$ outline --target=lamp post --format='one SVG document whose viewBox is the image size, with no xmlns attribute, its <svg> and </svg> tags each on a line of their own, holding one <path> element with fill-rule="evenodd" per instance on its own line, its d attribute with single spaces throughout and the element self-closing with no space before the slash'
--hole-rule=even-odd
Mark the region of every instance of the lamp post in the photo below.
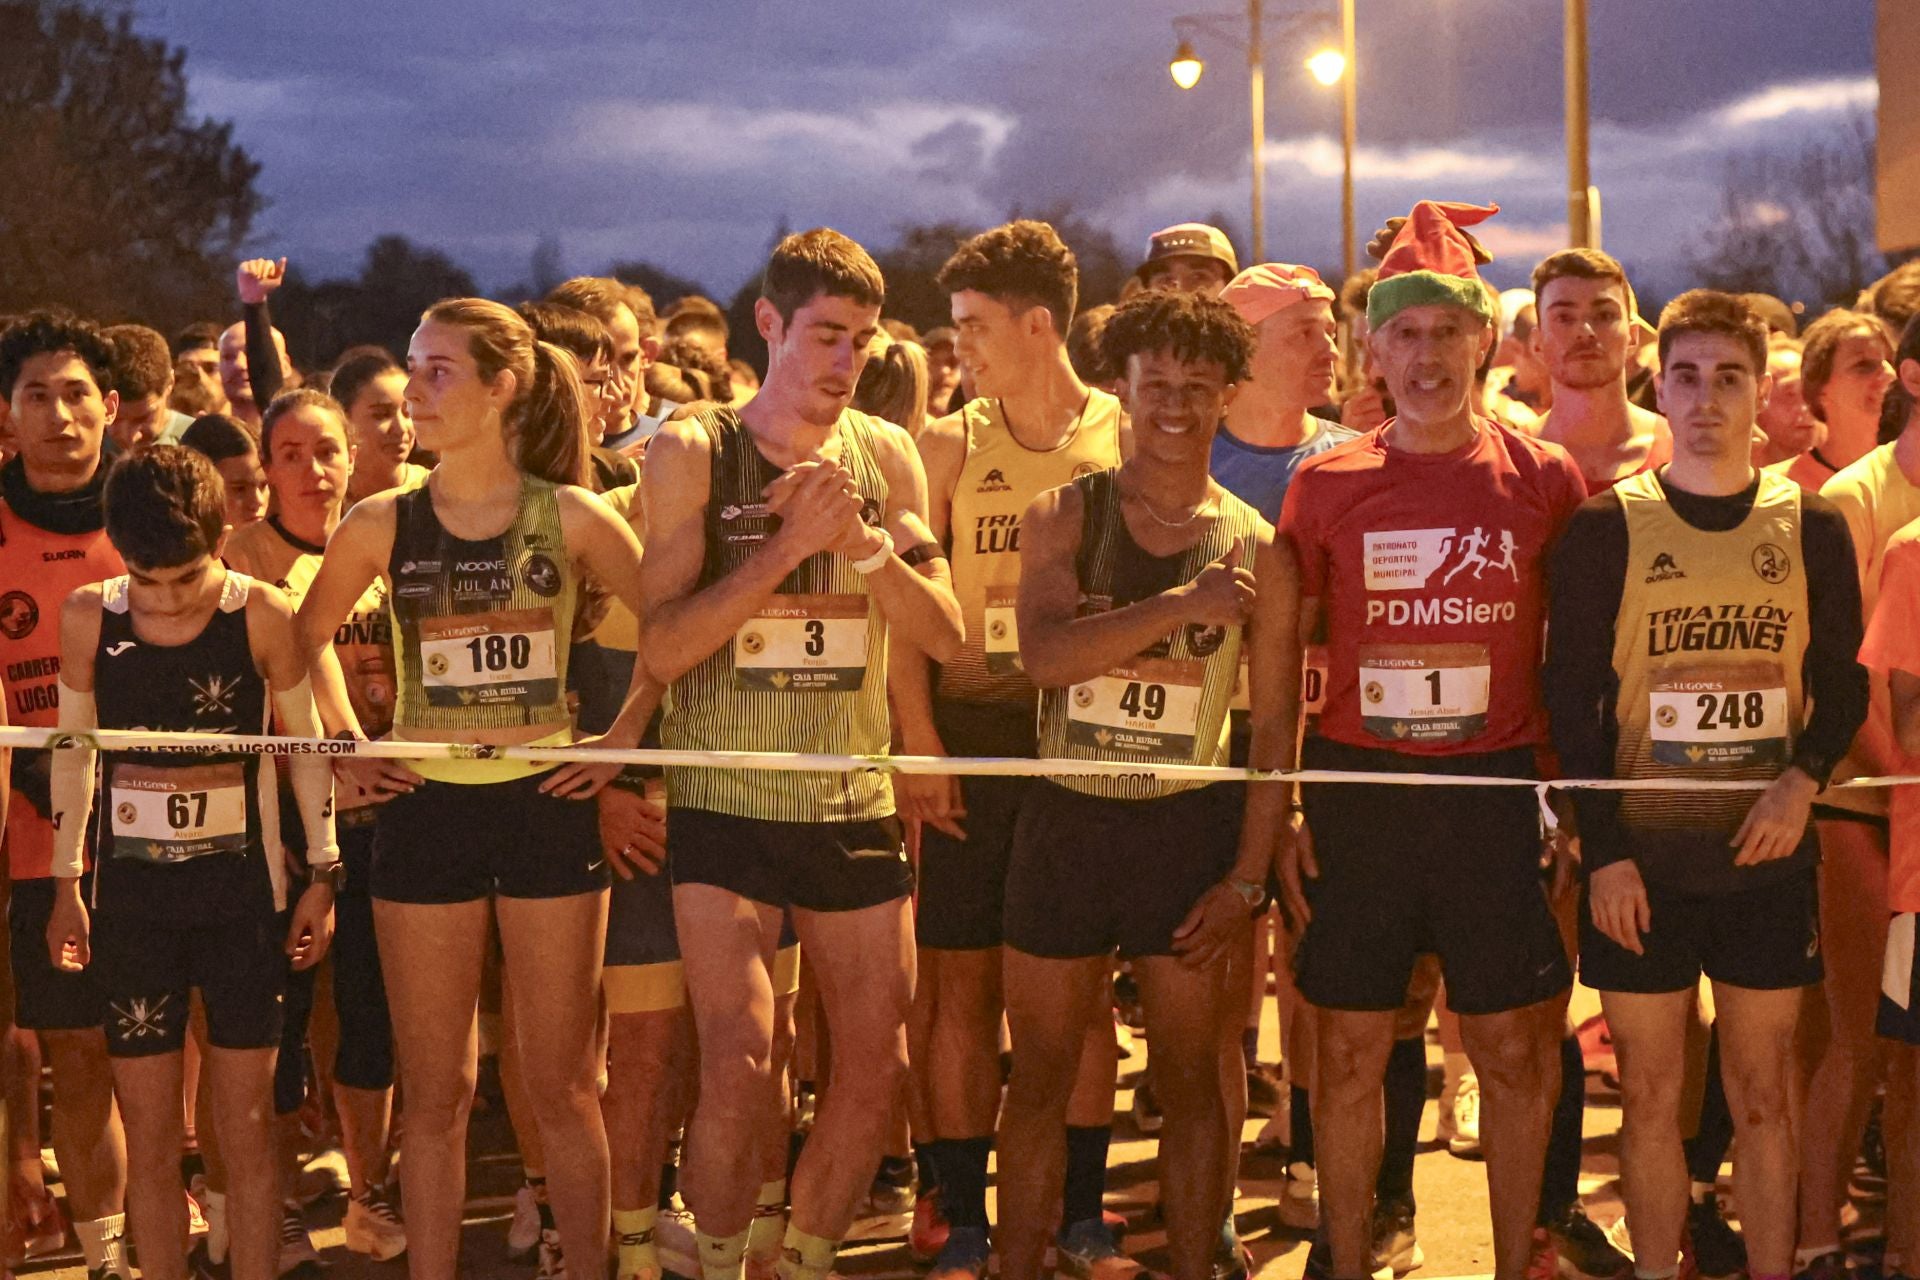
<svg viewBox="0 0 1920 1280">
<path fill-rule="evenodd" d="M 1174 18 L 1177 48 L 1169 64 L 1169 74 L 1179 89 L 1191 89 L 1200 81 L 1205 64 L 1195 51 L 1192 37 L 1202 33 L 1247 50 L 1252 157 L 1251 172 L 1251 249 L 1254 261 L 1265 261 L 1264 157 L 1265 135 L 1264 74 L 1264 39 L 1267 23 L 1263 0 L 1247 0 L 1244 38 L 1235 30 L 1243 19 L 1239 14 L 1191 14 Z M 1351 272 L 1352 244 L 1351 153 L 1352 147 L 1351 88 L 1347 89 L 1347 159 L 1344 203 L 1346 210 L 1348 268 Z M 1352 65 L 1351 40 L 1351 0 L 1341 0 L 1347 30 L 1345 51 L 1340 69 L 1333 73 L 1336 78 Z M 1325 23 L 1327 15 L 1318 11 L 1287 15 L 1288 28 Z M 1308 63 L 1318 78 L 1323 74 L 1312 63 L 1336 56 L 1328 49 Z"/>
<path fill-rule="evenodd" d="M 1565 126 L 1568 173 L 1568 233 L 1571 247 L 1598 247 L 1595 213 L 1596 195 L 1591 185 L 1589 165 L 1589 121 L 1587 0 L 1564 0 Z"/>
</svg>

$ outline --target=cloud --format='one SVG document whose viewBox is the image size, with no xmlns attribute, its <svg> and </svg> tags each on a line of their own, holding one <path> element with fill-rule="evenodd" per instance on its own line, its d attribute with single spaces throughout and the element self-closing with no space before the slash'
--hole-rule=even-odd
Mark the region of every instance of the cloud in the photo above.
<svg viewBox="0 0 1920 1280">
<path fill-rule="evenodd" d="M 1807 114 L 1870 110 L 1878 103 L 1878 82 L 1872 75 L 1774 84 L 1718 108 L 1710 114 L 1709 123 L 1726 128 L 1743 128 Z"/>
</svg>

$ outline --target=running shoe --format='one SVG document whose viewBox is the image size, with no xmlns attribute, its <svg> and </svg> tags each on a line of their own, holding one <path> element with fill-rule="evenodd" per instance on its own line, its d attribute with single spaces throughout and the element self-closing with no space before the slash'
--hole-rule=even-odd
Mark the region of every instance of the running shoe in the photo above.
<svg viewBox="0 0 1920 1280">
<path fill-rule="evenodd" d="M 566 1280 L 567 1269 L 557 1229 L 542 1228 L 539 1239 L 537 1261 L 535 1274 L 536 1280 Z"/>
<path fill-rule="evenodd" d="M 1450 1153 L 1462 1159 L 1478 1159 L 1481 1155 L 1479 1124 L 1480 1093 L 1476 1075 L 1469 1074 L 1462 1077 L 1451 1106 L 1441 1110 L 1435 1138 L 1445 1142 Z"/>
<path fill-rule="evenodd" d="M 506 1243 L 506 1255 L 509 1262 L 523 1265 L 535 1261 L 541 1228 L 540 1207 L 535 1189 L 531 1184 L 523 1182 L 514 1194 L 514 1213 L 509 1225 Z"/>
<path fill-rule="evenodd" d="M 1703 1280 L 1730 1280 L 1745 1273 L 1748 1264 L 1743 1239 L 1724 1218 L 1716 1195 L 1710 1193 L 1704 1199 L 1689 1204 L 1683 1250 L 1692 1271 Z"/>
<path fill-rule="evenodd" d="M 291 1205 L 283 1206 L 282 1223 L 280 1233 L 276 1276 L 284 1277 L 304 1268 L 317 1268 L 320 1260 L 305 1226 L 299 1209 Z"/>
<path fill-rule="evenodd" d="M 1632 1260 L 1611 1243 L 1606 1232 L 1588 1216 L 1583 1206 L 1576 1202 L 1544 1226 L 1555 1250 L 1558 1274 L 1565 1280 L 1624 1280 L 1632 1271 Z"/>
<path fill-rule="evenodd" d="M 940 1199 L 938 1188 L 922 1193 L 916 1202 L 913 1220 L 909 1231 L 908 1242 L 910 1251 L 918 1261 L 931 1261 L 945 1249 L 950 1230 Z"/>
<path fill-rule="evenodd" d="M 982 1280 L 986 1277 L 991 1252 L 987 1229 L 983 1227 L 963 1226 L 950 1228 L 944 1245 L 938 1252 L 927 1275 L 927 1280 Z"/>
<path fill-rule="evenodd" d="M 231 1275 L 230 1264 L 225 1260 L 214 1262 L 209 1256 L 206 1244 L 203 1242 L 192 1247 L 187 1261 L 189 1277 L 193 1280 L 230 1280 Z"/>
<path fill-rule="evenodd" d="M 884 1216 L 907 1214 L 916 1209 L 913 1163 L 907 1158 L 884 1157 L 870 1185 L 864 1208 L 867 1213 Z"/>
<path fill-rule="evenodd" d="M 1628 1220 L 1624 1214 L 1605 1229 L 1605 1237 L 1608 1244 L 1632 1262 L 1635 1257 Z"/>
<path fill-rule="evenodd" d="M 37 1194 L 15 1192 L 9 1233 L 6 1240 L 5 1264 L 16 1267 L 27 1261 L 62 1251 L 66 1247 L 67 1227 L 57 1199 L 44 1185 Z"/>
<path fill-rule="evenodd" d="M 1210 1280 L 1251 1280 L 1255 1267 L 1253 1256 L 1245 1244 L 1239 1239 L 1235 1221 L 1230 1212 L 1223 1222 L 1212 1264 Z"/>
<path fill-rule="evenodd" d="M 301 1207 L 308 1207 L 322 1200 L 345 1195 L 350 1187 L 350 1178 L 343 1153 L 336 1149 L 318 1151 L 300 1170 L 296 1183 L 296 1196 Z"/>
<path fill-rule="evenodd" d="M 1111 1230 L 1103 1220 L 1087 1219 L 1069 1225 L 1056 1235 L 1055 1272 L 1079 1280 L 1134 1280 L 1142 1271 L 1140 1265 L 1122 1252 Z"/>
<path fill-rule="evenodd" d="M 1544 1227 L 1537 1226 L 1532 1230 L 1528 1259 L 1524 1274 L 1527 1280 L 1559 1280 L 1559 1255 L 1553 1234 Z"/>
<path fill-rule="evenodd" d="M 1282 1225 L 1295 1231 L 1311 1232 L 1317 1229 L 1320 1221 L 1316 1171 L 1313 1165 L 1302 1162 L 1292 1162 L 1284 1170 L 1283 1183 L 1276 1205 L 1276 1214 Z"/>
<path fill-rule="evenodd" d="M 345 1245 L 350 1252 L 368 1255 L 373 1261 L 384 1262 L 399 1257 L 408 1247 L 403 1223 L 381 1189 L 370 1188 L 364 1192 L 349 1198 L 344 1219 Z"/>
<path fill-rule="evenodd" d="M 1392 1198 L 1377 1201 L 1374 1208 L 1371 1258 L 1375 1273 L 1386 1271 L 1397 1277 L 1419 1268 L 1424 1264 L 1424 1255 L 1415 1237 L 1415 1212 L 1413 1204 L 1408 1199 Z"/>
<path fill-rule="evenodd" d="M 1143 1073 L 1135 1085 L 1131 1110 L 1131 1116 L 1136 1129 L 1143 1135 L 1154 1135 L 1160 1132 L 1163 1122 L 1163 1115 L 1153 1094 L 1151 1083 Z"/>
<path fill-rule="evenodd" d="M 1795 1274 L 1794 1280 L 1853 1280 L 1844 1254 L 1837 1249 L 1818 1256 L 1805 1268 Z"/>
</svg>

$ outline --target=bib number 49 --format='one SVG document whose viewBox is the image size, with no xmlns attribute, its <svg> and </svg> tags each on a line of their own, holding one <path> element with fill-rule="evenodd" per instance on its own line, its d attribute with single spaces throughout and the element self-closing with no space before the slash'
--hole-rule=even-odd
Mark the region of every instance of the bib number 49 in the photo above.
<svg viewBox="0 0 1920 1280">
<path fill-rule="evenodd" d="M 1163 719 L 1166 709 L 1166 687 L 1159 684 L 1130 681 L 1122 692 L 1118 702 L 1119 708 L 1129 716 L 1155 721 Z"/>
</svg>

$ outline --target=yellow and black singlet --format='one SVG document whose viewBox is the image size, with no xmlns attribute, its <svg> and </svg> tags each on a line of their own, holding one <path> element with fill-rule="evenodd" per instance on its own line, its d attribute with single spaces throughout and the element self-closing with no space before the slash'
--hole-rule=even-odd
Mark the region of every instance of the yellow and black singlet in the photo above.
<svg viewBox="0 0 1920 1280">
<path fill-rule="evenodd" d="M 1012 436 L 1000 400 L 981 398 L 970 401 L 961 412 L 967 454 L 950 502 L 948 546 L 953 585 L 963 616 L 966 637 L 959 653 L 940 670 L 936 693 L 944 701 L 1031 705 L 1037 691 L 1020 667 L 1015 605 L 1020 573 L 1020 520 L 1028 506 L 1043 492 L 1120 463 L 1120 428 L 1124 413 L 1117 399 L 1103 390 L 1089 389 L 1087 401 L 1069 437 L 1050 450 L 1029 450 Z"/>
<path fill-rule="evenodd" d="M 1136 762 L 1144 766 L 1167 764 L 1223 765 L 1228 759 L 1228 707 L 1237 677 L 1244 628 L 1188 624 L 1125 665 L 1071 687 L 1041 691 L 1039 741 L 1041 757 Z M 1116 468 L 1077 479 L 1083 511 L 1077 566 L 1081 617 L 1131 605 L 1191 581 L 1238 544 L 1243 565 L 1253 563 L 1262 521 L 1257 512 L 1229 493 L 1221 492 L 1219 512 L 1198 543 L 1167 558 L 1152 555 L 1138 547 L 1125 523 Z M 1144 772 L 1126 777 L 1061 777 L 1059 784 L 1086 794 L 1119 799 L 1151 799 L 1197 788 L 1205 783 L 1158 779 Z"/>
<path fill-rule="evenodd" d="M 662 745 L 668 749 L 749 750 L 796 753 L 885 754 L 891 744 L 886 682 L 888 636 L 885 622 L 848 557 L 822 552 L 809 557 L 781 582 L 775 595 L 720 648 L 670 684 L 663 703 Z M 883 817 L 893 812 L 891 781 L 882 772 L 803 773 L 699 767 L 667 768 L 670 804 L 766 821 L 847 822 Z M 746 563 L 779 528 L 779 518 L 768 510 L 762 493 L 783 471 L 763 456 L 737 412 L 725 408 L 700 417 L 712 448 L 704 559 L 696 590 L 714 584 Z M 869 525 L 883 521 L 889 488 L 878 458 L 878 420 L 856 411 L 844 410 L 826 450 L 852 472 Z"/>
</svg>

